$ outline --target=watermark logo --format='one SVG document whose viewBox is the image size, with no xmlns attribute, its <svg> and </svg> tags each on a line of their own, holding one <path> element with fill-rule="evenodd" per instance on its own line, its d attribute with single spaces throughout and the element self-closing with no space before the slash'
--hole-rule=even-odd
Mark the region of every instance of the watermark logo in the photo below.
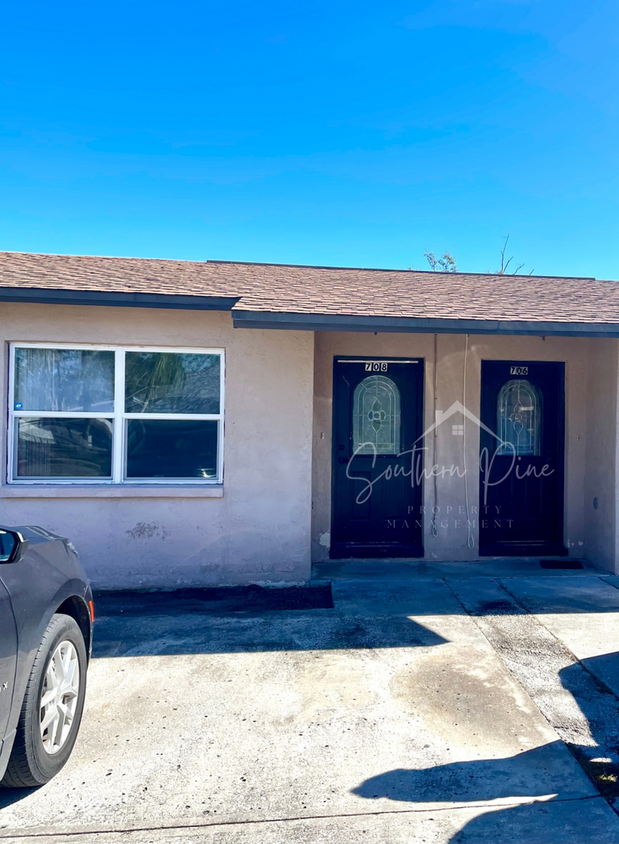
<svg viewBox="0 0 619 844">
<path fill-rule="evenodd" d="M 415 441 L 410 448 L 393 455 L 380 454 L 376 444 L 372 442 L 359 443 L 348 461 L 345 476 L 350 480 L 359 482 L 361 487 L 355 498 L 357 504 L 365 504 L 380 485 L 401 477 L 407 478 L 412 488 L 420 486 L 424 480 L 452 477 L 465 478 L 470 470 L 466 463 L 464 438 L 461 463 L 425 465 L 430 448 L 427 443 L 428 438 L 435 435 L 438 429 L 458 414 L 465 421 L 450 423 L 452 435 L 464 437 L 466 420 L 488 434 L 492 444 L 481 449 L 474 471 L 480 471 L 481 497 L 482 507 L 488 507 L 489 491 L 514 477 L 518 480 L 533 477 L 538 479 L 552 475 L 555 470 L 549 464 L 525 459 L 537 456 L 527 440 L 524 448 L 520 446 L 518 440 L 525 429 L 527 408 L 515 405 L 509 418 L 511 439 L 504 439 L 486 425 L 474 414 L 460 402 L 456 400 L 446 412 L 437 411 L 435 421 Z M 382 423 L 379 410 L 373 409 L 372 423 Z M 371 457 L 371 477 L 367 478 L 367 459 Z"/>
</svg>

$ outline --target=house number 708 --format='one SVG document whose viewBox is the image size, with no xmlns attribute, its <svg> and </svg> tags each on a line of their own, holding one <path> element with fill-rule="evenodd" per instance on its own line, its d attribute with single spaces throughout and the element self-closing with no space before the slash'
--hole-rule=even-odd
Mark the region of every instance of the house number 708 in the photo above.
<svg viewBox="0 0 619 844">
<path fill-rule="evenodd" d="M 365 362 L 365 371 L 372 371 L 376 372 L 381 371 L 383 372 L 388 371 L 388 363 L 384 362 Z"/>
</svg>

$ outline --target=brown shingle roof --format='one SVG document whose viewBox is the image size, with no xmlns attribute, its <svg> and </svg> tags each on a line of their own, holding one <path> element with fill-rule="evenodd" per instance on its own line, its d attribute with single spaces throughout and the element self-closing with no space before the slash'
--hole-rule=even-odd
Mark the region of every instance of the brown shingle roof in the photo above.
<svg viewBox="0 0 619 844">
<path fill-rule="evenodd" d="M 0 256 L 0 288 L 131 294 L 159 294 L 164 296 L 233 297 L 238 300 L 233 310 L 247 312 L 340 315 L 424 319 L 496 320 L 504 322 L 619 323 L 619 283 L 588 278 L 435 273 L 431 272 L 300 266 L 209 261 L 199 262 L 148 259 L 47 255 L 3 252 Z"/>
</svg>

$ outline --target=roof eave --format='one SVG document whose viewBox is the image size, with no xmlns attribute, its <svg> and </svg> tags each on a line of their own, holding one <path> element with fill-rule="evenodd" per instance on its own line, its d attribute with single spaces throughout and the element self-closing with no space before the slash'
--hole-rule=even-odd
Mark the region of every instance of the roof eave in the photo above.
<svg viewBox="0 0 619 844">
<path fill-rule="evenodd" d="M 0 287 L 0 301 L 11 302 L 72 305 L 180 309 L 189 310 L 205 310 L 230 311 L 239 300 L 239 297 L 208 296 L 131 292 L 55 289 L 46 288 Z"/>
<path fill-rule="evenodd" d="M 485 334 L 500 335 L 619 337 L 619 323 L 596 323 L 517 321 L 397 317 L 325 314 L 312 314 L 234 310 L 232 311 L 234 328 L 278 329 L 289 330 L 405 333 Z"/>
</svg>

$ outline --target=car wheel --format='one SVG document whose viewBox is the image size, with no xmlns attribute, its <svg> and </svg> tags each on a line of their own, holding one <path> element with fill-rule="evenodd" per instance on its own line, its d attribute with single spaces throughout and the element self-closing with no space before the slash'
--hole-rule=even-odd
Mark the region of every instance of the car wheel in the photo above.
<svg viewBox="0 0 619 844">
<path fill-rule="evenodd" d="M 55 614 L 46 630 L 34 661 L 22 706 L 17 732 L 8 767 L 0 785 L 15 787 L 40 786 L 47 782 L 64 766 L 70 755 L 76 740 L 83 711 L 86 687 L 87 654 L 83 634 L 74 619 L 67 615 Z"/>
</svg>

